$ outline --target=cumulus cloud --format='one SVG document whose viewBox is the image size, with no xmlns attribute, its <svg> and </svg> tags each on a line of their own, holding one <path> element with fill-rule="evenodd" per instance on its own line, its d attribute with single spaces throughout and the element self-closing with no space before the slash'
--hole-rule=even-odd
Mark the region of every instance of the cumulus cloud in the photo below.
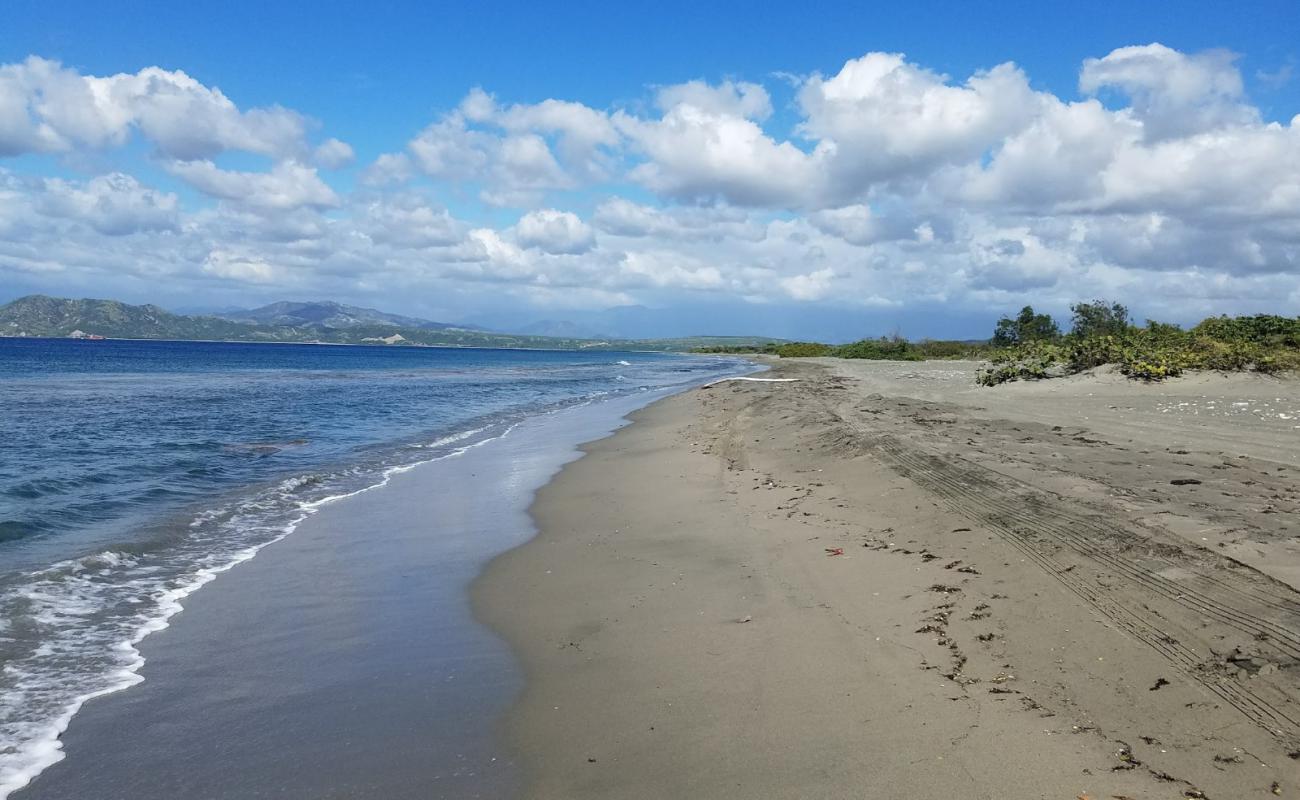
<svg viewBox="0 0 1300 800">
<path fill-rule="evenodd" d="M 667 112 L 685 104 L 706 112 L 740 117 L 760 121 L 767 119 L 773 113 L 770 98 L 765 88 L 755 83 L 727 81 L 715 86 L 699 80 L 662 87 L 656 92 L 656 103 L 662 111 Z"/>
<path fill-rule="evenodd" d="M 521 246 L 555 254 L 576 254 L 586 252 L 594 246 L 594 236 L 590 227 L 574 214 L 553 209 L 543 209 L 525 214 L 516 225 L 516 239 Z"/>
<path fill-rule="evenodd" d="M 1228 51 L 1214 50 L 1196 54 L 1185 54 L 1157 43 L 1143 46 L 1120 47 L 1102 58 L 1085 59 L 1079 81 L 1081 91 L 1093 94 L 1109 87 L 1128 95 L 1130 112 L 1144 124 L 1148 138 L 1159 139 L 1189 134 L 1226 126 L 1255 124 L 1259 119 L 1258 111 L 1243 102 L 1243 82 L 1235 64 L 1236 56 Z"/>
<path fill-rule="evenodd" d="M 714 291 L 724 288 L 727 282 L 722 272 L 718 267 L 676 254 L 657 251 L 629 252 L 623 255 L 616 269 L 622 286 L 684 289 L 700 291 Z"/>
<path fill-rule="evenodd" d="M 266 173 L 223 170 L 211 162 L 212 161 L 177 161 L 166 165 L 170 172 L 209 196 L 239 205 L 272 211 L 289 210 L 302 207 L 327 208 L 339 205 L 339 197 L 319 176 L 314 168 L 293 162 L 281 162 Z"/>
<path fill-rule="evenodd" d="M 352 147 L 346 143 L 334 138 L 330 138 L 321 143 L 314 151 L 313 159 L 316 164 L 327 169 L 337 169 L 351 164 L 355 157 Z"/>
<path fill-rule="evenodd" d="M 547 141 L 537 133 L 525 131 L 505 133 L 474 128 L 465 114 L 456 112 L 429 126 L 408 144 L 410 159 L 418 170 L 428 177 L 449 182 L 476 183 L 482 186 L 480 197 L 492 205 L 521 206 L 535 203 L 545 190 L 572 188 L 576 183 L 557 161 Z M 384 165 L 374 177 L 401 177 L 403 162 L 397 154 L 388 154 Z"/>
<path fill-rule="evenodd" d="M 663 208 L 634 203 L 622 197 L 613 197 L 598 206 L 593 216 L 593 222 L 598 229 L 613 236 L 637 238 L 654 237 L 663 240 L 717 242 L 726 240 L 749 241 L 762 240 L 766 235 L 765 227 L 745 210 L 724 206 L 680 206 Z"/>
<path fill-rule="evenodd" d="M 278 107 L 241 110 L 218 89 L 206 87 L 183 72 L 151 67 L 135 72 L 102 77 L 83 75 L 54 61 L 33 56 L 20 63 L 0 66 L 0 155 L 15 155 L 27 152 L 66 152 L 81 148 L 98 148 L 122 145 L 133 130 L 141 132 L 166 157 L 181 159 L 210 158 L 226 150 L 240 150 L 275 157 L 298 157 L 306 151 L 306 120 L 295 112 Z"/>
<path fill-rule="evenodd" d="M 271 283 L 277 278 L 277 271 L 272 265 L 259 256 L 218 248 L 209 252 L 203 260 L 202 271 L 216 277 L 240 282 L 259 283 Z"/>
<path fill-rule="evenodd" d="M 409 194 L 373 200 L 360 207 L 359 228 L 373 241 L 380 244 L 406 248 L 448 247 L 464 240 L 468 226 L 455 218 L 445 209 L 435 208 L 419 196 Z"/>
<path fill-rule="evenodd" d="M 756 122 L 736 114 L 708 110 L 688 104 L 676 105 L 658 120 L 645 120 L 625 114 L 616 115 L 615 124 L 647 160 L 630 171 L 631 177 L 652 190 L 670 198 L 692 202 L 724 201 L 749 206 L 797 206 L 821 178 L 810 156 L 791 143 L 773 141 Z"/>
<path fill-rule="evenodd" d="M 834 276 L 834 271 L 828 267 L 808 273 L 795 275 L 781 279 L 780 285 L 789 296 L 796 300 L 806 301 L 822 299 L 830 293 Z"/>
<path fill-rule="evenodd" d="M 61 179 L 46 179 L 35 207 L 43 214 L 83 223 L 99 233 L 111 236 L 119 236 L 138 232 L 175 230 L 179 223 L 179 204 L 177 195 L 142 186 L 135 178 L 120 172 L 96 177 L 83 184 Z"/>
<path fill-rule="evenodd" d="M 460 109 L 464 116 L 476 123 L 493 126 L 514 134 L 537 134 L 556 137 L 556 149 L 566 169 L 584 179 L 595 180 L 609 177 L 613 162 L 608 150 L 619 145 L 619 137 L 607 114 L 576 102 L 548 99 L 536 104 L 515 104 L 503 108 L 498 106 L 494 98 L 480 89 L 474 89 L 462 102 Z"/>
<path fill-rule="evenodd" d="M 432 178 L 447 180 L 470 179 L 490 165 L 490 147 L 493 141 L 483 133 L 468 129 L 464 116 L 452 115 L 428 126 L 408 144 L 411 159 L 422 172 Z M 389 155 L 389 164 L 396 162 L 398 157 Z"/>
<path fill-rule="evenodd" d="M 367 172 L 366 180 L 373 185 L 410 179 L 412 168 L 434 179 L 479 186 L 479 197 L 491 205 L 521 207 L 537 204 L 547 191 L 577 188 L 581 182 L 611 178 L 615 163 L 610 149 L 619 144 L 619 137 L 608 115 L 579 103 L 550 99 L 534 104 L 498 105 L 494 97 L 480 89 L 473 89 L 453 111 L 428 126 L 407 144 L 407 154 L 385 153 Z"/>
<path fill-rule="evenodd" d="M 888 229 L 872 211 L 868 205 L 855 204 L 838 208 L 821 210 L 809 215 L 809 220 L 819 231 L 837 236 L 852 244 L 859 245 L 868 245 L 887 237 Z"/>
<path fill-rule="evenodd" d="M 1039 98 L 1029 87 L 1027 77 L 1013 64 L 1004 64 L 974 75 L 956 86 L 947 77 L 907 62 L 902 54 L 872 53 L 849 62 L 833 77 L 812 76 L 799 91 L 799 102 L 805 118 L 800 131 L 821 143 L 834 181 L 834 194 L 845 199 L 857 196 L 873 182 L 931 170 L 938 166 L 975 160 L 1010 135 L 1024 128 L 1034 117 Z"/>
</svg>

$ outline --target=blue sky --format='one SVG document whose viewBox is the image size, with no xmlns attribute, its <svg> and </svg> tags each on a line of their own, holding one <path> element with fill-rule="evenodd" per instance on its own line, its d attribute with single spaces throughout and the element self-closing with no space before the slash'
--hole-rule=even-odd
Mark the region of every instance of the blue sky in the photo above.
<svg viewBox="0 0 1300 800">
<path fill-rule="evenodd" d="M 815 3 L 781 8 L 745 3 L 366 3 L 58 3 L 8 2 L 0 64 L 18 65 L 38 55 L 87 80 L 159 67 L 221 92 L 240 112 L 277 107 L 306 119 L 298 145 L 247 145 L 247 136 L 204 149 L 200 162 L 158 145 L 138 118 L 107 139 L 68 135 L 0 155 L 14 202 L 35 208 L 30 223 L 0 229 L 0 293 L 100 294 L 189 306 L 241 304 L 288 297 L 326 296 L 445 318 L 490 319 L 584 318 L 620 304 L 674 309 L 672 325 L 844 337 L 899 327 L 912 334 L 978 335 L 996 313 L 1029 301 L 1060 312 L 1071 297 L 1103 293 L 1185 321 L 1209 310 L 1253 310 L 1266 301 L 1297 314 L 1297 236 L 1272 208 L 1222 210 L 1237 222 L 1212 233 L 1177 198 L 1218 191 L 1224 156 L 1204 143 L 1218 131 L 1241 137 L 1247 174 L 1276 174 L 1275 199 L 1288 192 L 1291 120 L 1300 110 L 1300 13 L 1293 3 L 909 4 Z M 1013 160 L 1044 126 L 1083 124 L 1057 107 L 1100 102 L 1116 149 L 1044 180 L 1060 191 L 1014 185 Z M 855 86 L 852 113 L 815 94 L 869 53 L 903 55 L 889 70 L 914 97 Z M 394 225 L 446 215 L 448 230 L 400 253 L 357 221 L 366 209 Z M 1123 179 L 1196 146 L 1191 158 L 1207 171 L 1180 184 L 1137 193 Z M 53 216 L 49 209 L 85 208 L 107 175 L 129 175 L 132 185 L 115 182 L 112 224 Z M 536 122 L 547 99 L 595 113 L 585 131 Z M 870 125 L 907 128 L 912 142 L 929 140 L 925 112 L 945 118 L 924 153 Z M 353 156 L 327 166 L 305 154 L 329 138 L 346 143 Z M 970 81 L 1008 61 L 1020 75 L 985 92 Z M 720 148 L 691 161 L 685 129 L 713 137 Z M 477 86 L 496 104 L 472 119 L 458 110 Z M 84 246 L 37 257 L 43 242 L 84 234 Z M 425 144 L 480 165 L 473 170 L 430 160 Z M 376 158 L 406 157 L 406 173 L 377 175 Z M 295 164 L 293 198 L 266 175 Z M 988 126 L 961 127 L 943 114 L 988 114 Z M 1087 171 L 1106 176 L 1106 196 L 1085 193 Z M 375 248 L 325 255 L 328 248 L 367 237 Z M 141 201 L 153 216 L 138 226 L 123 217 Z M 547 148 L 501 166 L 514 145 Z M 661 93 L 693 80 L 709 96 Z M 278 194 L 266 202 L 247 202 L 248 186 Z M 763 95 L 751 109 L 739 100 L 751 84 Z M 1087 90 L 1080 81 L 1089 58 L 1099 62 Z M 146 269 L 127 263 L 141 251 L 156 262 Z M 268 230 L 292 218 L 296 233 Z M 1159 42 L 1160 51 L 1120 51 Z M 778 179 L 764 184 L 747 166 Z M 451 128 L 428 129 L 460 113 Z M 1015 105 L 1043 106 L 1021 116 Z"/>
<path fill-rule="evenodd" d="M 511 101 L 526 102 L 561 96 L 598 107 L 645 101 L 644 87 L 700 79 L 762 79 L 774 73 L 831 72 L 868 50 L 901 52 L 935 70 L 961 76 L 1010 59 L 1025 68 L 1035 84 L 1062 95 L 1077 95 L 1078 64 L 1120 46 L 1157 41 L 1187 53 L 1219 47 L 1237 52 L 1248 87 L 1271 118 L 1288 118 L 1300 110 L 1300 79 L 1278 88 L 1259 82 L 1256 72 L 1275 73 L 1300 59 L 1300 12 L 1294 2 L 1225 3 L 1200 1 L 1063 3 L 1025 2 L 814 3 L 785 6 L 747 2 L 659 2 L 471 3 L 209 2 L 52 3 L 47 0 L 9 0 L 0 60 L 11 63 L 36 53 L 99 75 L 152 65 L 181 69 L 206 84 L 218 86 L 243 105 L 286 105 L 325 121 L 333 134 L 353 144 L 360 157 L 377 155 L 424 126 L 435 113 L 455 105 L 469 88 L 480 85 Z"/>
</svg>

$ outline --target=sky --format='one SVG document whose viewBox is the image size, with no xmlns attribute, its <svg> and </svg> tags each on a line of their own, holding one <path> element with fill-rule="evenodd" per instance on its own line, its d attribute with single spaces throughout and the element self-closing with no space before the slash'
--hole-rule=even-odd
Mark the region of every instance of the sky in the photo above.
<svg viewBox="0 0 1300 800">
<path fill-rule="evenodd" d="M 1136 315 L 1189 323 L 1215 313 L 1300 313 L 1300 8 L 1294 3 L 674 3 L 89 3 L 7 0 L 0 38 L 0 302 L 30 293 L 114 298 L 184 310 L 248 307 L 282 299 L 329 299 L 439 320 L 517 329 L 542 320 L 568 320 L 620 335 L 756 334 L 841 341 L 896 331 L 914 337 L 986 337 L 997 317 L 1028 304 L 1065 318 L 1070 302 L 1101 298 L 1127 303 Z"/>
</svg>

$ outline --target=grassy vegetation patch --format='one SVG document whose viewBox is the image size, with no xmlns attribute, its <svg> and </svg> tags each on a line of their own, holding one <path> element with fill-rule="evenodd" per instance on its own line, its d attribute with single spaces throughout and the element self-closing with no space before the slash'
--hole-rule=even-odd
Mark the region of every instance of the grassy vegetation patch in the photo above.
<svg viewBox="0 0 1300 800">
<path fill-rule="evenodd" d="M 741 348 L 713 347 L 710 352 L 760 353 L 782 357 L 822 357 L 906 361 L 958 359 L 986 361 L 975 377 L 980 385 L 991 386 L 1010 381 L 1060 377 L 1111 364 L 1124 374 L 1136 380 L 1157 381 L 1182 374 L 1185 370 L 1250 371 L 1268 373 L 1300 370 L 1300 318 L 1265 315 L 1209 318 L 1186 330 L 1177 325 L 1148 320 L 1143 326 L 1131 323 L 1127 308 L 1119 303 L 1096 301 L 1072 305 L 1071 331 L 1063 334 L 1055 320 L 1026 306 L 1016 315 L 1000 319 L 991 338 L 985 342 L 941 340 L 910 341 L 896 334 L 839 345 L 810 342 L 773 342 Z"/>
<path fill-rule="evenodd" d="M 1155 382 L 1191 370 L 1248 371 L 1271 373 L 1300 369 L 1300 319 L 1269 315 L 1208 318 L 1187 331 L 1176 325 L 1148 320 L 1144 327 L 1129 323 L 1124 306 L 1099 302 L 1073 305 L 1074 321 L 1070 334 L 1018 339 L 997 349 L 976 376 L 980 385 L 993 386 L 1007 381 L 1040 379 L 1072 374 L 1104 365 L 1113 365 L 1130 378 Z M 1000 331 L 1008 318 L 999 323 Z"/>
</svg>

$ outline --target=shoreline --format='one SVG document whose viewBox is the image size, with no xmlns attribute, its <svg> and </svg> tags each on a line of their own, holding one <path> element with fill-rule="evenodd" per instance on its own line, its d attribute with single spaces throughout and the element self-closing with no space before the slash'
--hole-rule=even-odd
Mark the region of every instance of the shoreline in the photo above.
<svg viewBox="0 0 1300 800">
<path fill-rule="evenodd" d="M 308 503 L 286 532 L 223 568 L 223 579 L 187 595 L 137 646 L 130 683 L 87 699 L 58 737 L 56 753 L 18 797 L 163 798 L 206 795 L 198 787 L 234 784 L 245 795 L 261 782 L 283 785 L 292 797 L 330 788 L 320 780 L 332 775 L 337 784 L 390 797 L 430 797 L 431 785 L 449 797 L 499 795 L 509 784 L 509 762 L 496 760 L 490 731 L 479 717 L 509 700 L 514 663 L 500 642 L 470 615 L 466 587 L 489 558 L 533 533 L 525 511 L 534 491 L 596 431 L 621 427 L 624 414 L 671 390 L 662 389 L 534 413 L 472 441 L 449 441 L 448 450 L 413 463 L 386 467 L 367 485 Z M 379 711 L 334 720 L 321 704 L 296 699 L 345 688 L 353 703 L 362 696 L 394 718 L 407 719 L 405 737 L 386 727 Z M 282 769 L 240 743 L 270 734 L 293 736 L 295 730 L 313 732 L 287 751 L 305 763 L 319 762 L 314 776 L 291 764 Z M 351 740 L 361 730 L 383 745 L 325 766 L 320 745 Z M 460 689 L 427 684 L 424 670 L 459 680 Z M 226 775 L 222 761 L 248 769 L 248 778 Z M 374 617 L 374 627 L 354 631 L 358 615 Z M 376 672 L 392 676 L 378 686 L 372 682 Z M 147 763 L 150 767 L 134 773 L 129 765 Z M 208 759 L 205 749 L 223 754 L 221 759 Z M 140 735 L 123 735 L 136 724 Z"/>
<path fill-rule="evenodd" d="M 536 494 L 530 509 L 538 535 L 493 559 L 470 587 L 475 614 L 508 642 L 524 669 L 524 688 L 502 724 L 502 738 L 523 771 L 526 797 L 1110 797 L 1274 797 L 1300 788 L 1300 767 L 1288 755 L 1300 745 L 1299 691 L 1284 644 L 1250 634 L 1260 624 L 1287 640 L 1300 626 L 1300 578 L 1282 584 L 1299 558 L 1278 515 L 1251 516 L 1251 503 L 1295 486 L 1267 453 L 1220 453 L 1212 440 L 1198 448 L 1097 436 L 1087 427 L 1114 399 L 1058 383 L 1052 392 L 1076 395 L 1073 406 L 1034 405 L 1039 421 L 1008 420 L 982 404 L 1012 395 L 1026 404 L 1040 402 L 1019 388 L 967 398 L 945 367 L 861 365 L 859 374 L 834 374 L 827 366 L 794 362 L 777 365 L 773 377 L 798 376 L 797 383 L 728 382 L 662 399 L 630 416 L 633 424 L 592 443 Z M 1213 485 L 1232 478 L 1241 498 L 1221 500 L 1170 482 L 1171 477 Z M 1158 395 L 1126 386 L 1137 414 Z M 1269 576 L 1249 566 L 1250 560 L 1274 564 Z M 1159 397 L 1199 388 L 1162 386 Z"/>
</svg>

